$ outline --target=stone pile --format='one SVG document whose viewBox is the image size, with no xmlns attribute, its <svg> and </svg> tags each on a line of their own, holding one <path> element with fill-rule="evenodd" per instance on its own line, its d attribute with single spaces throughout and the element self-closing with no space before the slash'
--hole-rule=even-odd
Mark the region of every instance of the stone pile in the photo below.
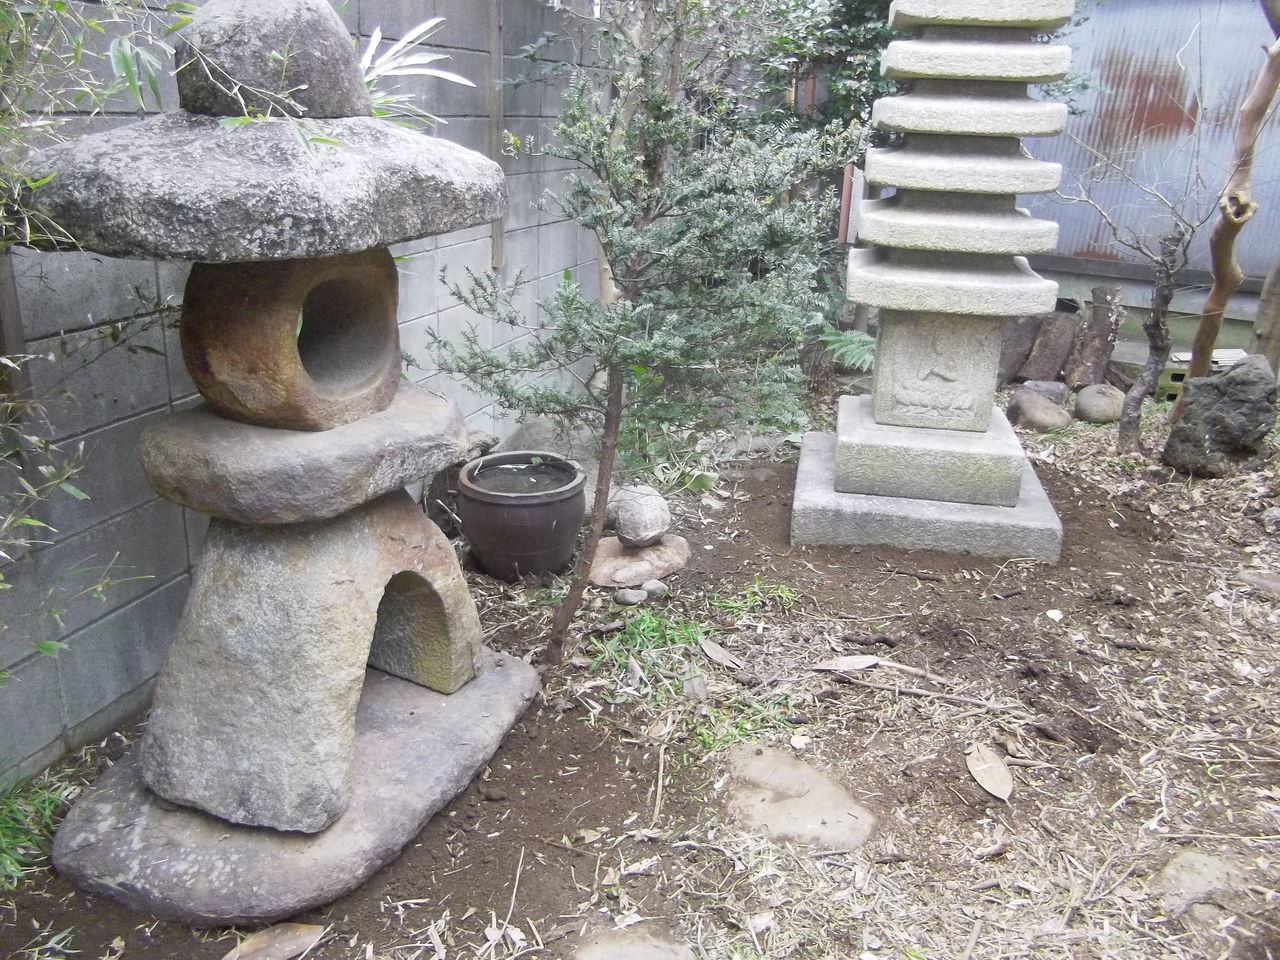
<svg viewBox="0 0 1280 960">
<path fill-rule="evenodd" d="M 212 517 L 186 607 L 157 686 L 148 730 L 138 747 L 85 793 L 56 835 L 53 863 L 77 883 L 139 909 L 195 924 L 261 924 L 325 903 L 352 889 L 395 855 L 482 767 L 538 688 L 531 667 L 482 649 L 480 621 L 450 544 L 402 488 L 465 457 L 470 441 L 446 400 L 400 382 L 396 270 L 386 245 L 499 217 L 506 199 L 498 165 L 471 151 L 374 119 L 346 29 L 325 0 L 212 0 L 199 10 L 179 48 L 181 110 L 54 148 L 44 158 L 57 175 L 37 198 L 44 212 L 92 248 L 112 255 L 194 260 L 181 317 L 182 354 L 205 405 L 173 416 L 144 435 L 140 456 L 159 494 Z M 247 110 L 291 114 L 227 129 L 219 117 Z M 293 52 L 283 68 L 273 50 Z"/>
<path fill-rule="evenodd" d="M 1050 191 L 1058 185 L 1061 167 L 1025 156 L 1020 138 L 1056 134 L 1065 126 L 1066 106 L 1028 98 L 1026 85 L 1061 78 L 1069 65 L 1070 48 L 1037 42 L 1036 35 L 1064 24 L 1074 9 L 1072 0 L 895 0 L 892 26 L 916 36 L 889 44 L 882 61 L 884 75 L 909 86 L 905 95 L 877 100 L 872 117 L 876 128 L 902 137 L 902 144 L 867 152 L 866 180 L 895 194 L 862 204 L 859 239 L 867 245 L 850 250 L 847 296 L 853 301 L 880 308 L 874 387 L 870 396 L 841 398 L 836 436 L 809 433 L 802 448 L 792 527 L 792 541 L 807 544 L 870 544 L 1057 560 L 1062 527 L 1004 415 L 994 405 L 1003 318 L 1049 311 L 1055 305 L 1057 285 L 1032 273 L 1022 254 L 1054 250 L 1057 224 L 1033 219 L 1015 206 L 1016 194 Z"/>
<path fill-rule="evenodd" d="M 599 586 L 621 588 L 615 595 L 615 601 L 623 605 L 633 605 L 665 596 L 667 588 L 661 579 L 682 568 L 690 559 L 690 548 L 685 538 L 668 532 L 672 522 L 669 506 L 659 491 L 649 485 L 629 484 L 612 489 L 606 509 L 606 528 L 614 529 L 615 537 L 601 537 L 590 573 L 591 582 Z"/>
</svg>

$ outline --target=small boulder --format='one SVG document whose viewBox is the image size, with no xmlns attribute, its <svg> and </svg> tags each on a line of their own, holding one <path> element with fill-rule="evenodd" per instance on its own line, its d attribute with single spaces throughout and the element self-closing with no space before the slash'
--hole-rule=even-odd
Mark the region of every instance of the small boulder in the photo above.
<svg viewBox="0 0 1280 960">
<path fill-rule="evenodd" d="M 1042 433 L 1067 427 L 1072 422 L 1072 418 L 1065 408 L 1046 397 L 1031 390 L 1019 389 L 1011 397 L 1008 403 L 1007 414 L 1011 423 Z"/>
<path fill-rule="evenodd" d="M 1125 393 L 1110 384 L 1094 384 L 1082 388 L 1077 395 L 1074 410 L 1076 419 L 1095 424 L 1111 424 L 1120 420 Z"/>
<path fill-rule="evenodd" d="M 1162 455 L 1163 462 L 1176 469 L 1198 477 L 1223 477 L 1242 469 L 1250 469 L 1252 464 L 1264 458 L 1266 437 L 1275 425 L 1277 414 L 1276 376 L 1265 357 L 1252 354 L 1223 373 L 1207 377 L 1188 379 L 1184 385 L 1183 415 L 1172 427 Z"/>
<path fill-rule="evenodd" d="M 1053 380 L 1028 380 L 1020 385 L 1019 389 L 1034 392 L 1058 404 L 1065 404 L 1070 392 L 1068 387 L 1064 382 Z"/>
<path fill-rule="evenodd" d="M 636 589 L 624 588 L 616 591 L 613 597 L 614 602 L 620 605 L 627 606 L 632 606 L 640 604 L 644 602 L 649 598 L 649 594 L 643 589 Z"/>
<path fill-rule="evenodd" d="M 637 586 L 651 580 L 660 579 L 685 566 L 690 558 L 690 549 L 687 541 L 678 535 L 666 534 L 658 543 L 642 548 L 627 547 L 615 536 L 600 539 L 588 579 L 595 585 L 615 588 Z"/>
<path fill-rule="evenodd" d="M 640 589 L 644 591 L 649 599 L 657 600 L 665 597 L 670 593 L 669 588 L 662 580 L 654 579 L 645 582 L 641 585 Z"/>
<path fill-rule="evenodd" d="M 606 512 L 606 523 L 613 528 L 624 545 L 632 547 L 645 547 L 658 542 L 671 527 L 671 515 L 669 507 L 662 495 L 653 487 L 646 485 L 625 485 L 615 489 L 610 496 Z"/>
</svg>

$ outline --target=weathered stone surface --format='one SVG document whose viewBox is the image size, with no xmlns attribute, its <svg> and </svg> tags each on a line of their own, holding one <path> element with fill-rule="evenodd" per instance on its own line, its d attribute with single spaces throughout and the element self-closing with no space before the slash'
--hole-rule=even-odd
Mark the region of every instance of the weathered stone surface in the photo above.
<svg viewBox="0 0 1280 960">
<path fill-rule="evenodd" d="M 873 393 L 874 420 L 879 424 L 983 432 L 990 426 L 1001 337 L 999 323 L 993 318 L 882 311 L 878 333 Z"/>
<path fill-rule="evenodd" d="M 636 484 L 618 486 L 611 493 L 606 510 L 606 523 L 612 527 L 623 544 L 629 547 L 644 547 L 658 542 L 670 528 L 672 520 L 669 506 L 659 491 L 648 485 Z"/>
<path fill-rule="evenodd" d="M 932 81 L 922 79 L 911 92 L 901 96 L 877 99 L 873 108 L 872 122 L 878 129 L 909 133 L 941 134 L 1002 137 L 1046 136 L 1058 133 L 1065 127 L 1068 111 L 1066 104 L 1010 96 L 1005 92 L 995 92 L 996 85 L 987 81 L 949 81 L 943 89 L 935 92 L 926 86 Z"/>
<path fill-rule="evenodd" d="M 1066 384 L 1060 381 L 1052 380 L 1031 380 L 1023 382 L 1018 388 L 1019 391 L 1029 391 L 1040 395 L 1056 404 L 1065 404 L 1070 395 L 1070 391 Z"/>
<path fill-rule="evenodd" d="M 1126 311 L 1120 303 L 1121 289 L 1117 286 L 1099 286 L 1092 289 L 1089 309 L 1076 335 L 1070 352 L 1064 364 L 1064 379 L 1072 389 L 1105 382 L 1119 327 Z"/>
<path fill-rule="evenodd" d="M 1166 908 L 1176 916 L 1197 904 L 1219 904 L 1245 892 L 1247 878 L 1238 865 L 1225 859 L 1188 849 L 1174 856 L 1154 878 L 1153 887 L 1164 896 Z"/>
<path fill-rule="evenodd" d="M 1277 414 L 1276 376 L 1266 358 L 1252 354 L 1226 372 L 1208 377 L 1187 379 L 1183 388 L 1184 409 L 1181 419 L 1172 426 L 1162 457 L 1166 464 L 1190 474 L 1203 477 L 1222 477 L 1251 465 L 1266 455 L 1265 439 L 1275 425 Z"/>
<path fill-rule="evenodd" d="M 178 413 L 149 427 L 140 439 L 139 452 L 150 483 L 165 498 L 207 514 L 245 524 L 280 524 L 331 518 L 467 458 L 470 437 L 453 402 L 402 382 L 394 400 L 384 411 L 328 431 L 287 431 L 233 422 L 202 408 Z"/>
<path fill-rule="evenodd" d="M 911 189 L 990 194 L 1038 193 L 1054 190 L 1060 184 L 1062 169 L 1060 164 L 1036 160 L 1022 155 L 1020 151 L 1007 149 L 1007 145 L 1018 146 L 1014 141 L 1001 138 L 967 137 L 930 137 L 914 136 L 905 146 L 867 150 L 865 176 L 871 184 Z M 1039 312 L 1051 309 L 1051 305 L 1024 312 Z"/>
<path fill-rule="evenodd" d="M 959 40 L 948 38 L 927 38 L 891 41 L 881 55 L 881 73 L 888 79 L 1000 80 L 1027 83 L 1049 82 L 1063 77 L 1070 65 L 1071 50 L 1068 46 L 1026 42 L 995 42 L 987 40 Z"/>
<path fill-rule="evenodd" d="M 179 34 L 176 49 L 176 79 L 182 108 L 193 113 L 220 116 L 275 113 L 312 118 L 330 118 L 372 115 L 371 104 L 353 46 L 343 22 L 326 0 L 210 0 L 195 13 L 190 24 Z"/>
<path fill-rule="evenodd" d="M 1019 502 L 1014 508 L 901 498 L 839 493 L 834 490 L 835 437 L 831 434 L 809 433 L 804 437 L 796 480 L 791 531 L 792 543 L 820 546 L 884 545 L 906 550 L 926 549 L 999 558 L 1024 557 L 1056 562 L 1061 551 L 1062 525 L 1029 463 L 1025 469 Z"/>
<path fill-rule="evenodd" d="M 1029 316 L 1005 318 L 1001 323 L 1002 341 L 998 370 L 998 384 L 1003 385 L 1014 379 L 1029 355 L 1044 317 L 1042 314 Z"/>
<path fill-rule="evenodd" d="M 689 545 L 685 538 L 667 533 L 659 542 L 648 547 L 634 548 L 624 546 L 617 537 L 605 537 L 600 540 L 589 578 L 594 585 L 609 587 L 628 587 L 637 586 L 649 580 L 662 578 L 686 565 L 690 557 Z"/>
<path fill-rule="evenodd" d="M 1074 414 L 1077 419 L 1096 424 L 1107 424 L 1119 421 L 1125 396 L 1124 392 L 1108 384 L 1092 384 L 1081 389 L 1077 395 L 1074 408 Z"/>
<path fill-rule="evenodd" d="M 835 489 L 840 492 L 1010 506 L 1018 502 L 1026 458 L 1010 424 L 999 411 L 995 411 L 988 430 L 980 432 L 890 426 L 874 422 L 870 397 L 840 397 L 837 430 Z"/>
<path fill-rule="evenodd" d="M 307 134 L 332 143 L 308 143 L 298 136 L 297 121 L 288 118 L 256 121 L 234 129 L 224 129 L 216 118 L 176 112 L 58 144 L 42 152 L 38 169 L 57 174 L 33 195 L 34 208 L 63 227 L 87 249 L 113 256 L 222 262 L 308 258 L 363 251 L 499 218 L 506 206 L 506 184 L 498 164 L 471 150 L 370 117 L 308 121 Z"/>
<path fill-rule="evenodd" d="M 156 798 L 140 780 L 136 751 L 105 772 L 72 809 L 54 839 L 53 859 L 59 873 L 86 889 L 121 902 L 128 908 L 198 926 L 261 925 L 328 903 L 355 888 L 397 856 L 402 847 L 481 770 L 539 688 L 534 669 L 510 657 L 485 650 L 477 679 L 449 697 L 371 669 L 366 676 L 356 718 L 352 800 L 345 813 L 324 832 L 313 836 L 236 825 Z"/>
<path fill-rule="evenodd" d="M 645 592 L 649 599 L 661 599 L 669 595 L 670 589 L 666 583 L 659 579 L 654 579 L 643 582 L 640 587 Z"/>
<path fill-rule="evenodd" d="M 914 27 L 963 25 L 1035 28 L 1041 30 L 1053 29 L 1064 24 L 1076 9 L 1073 0 L 896 0 L 892 12 L 891 24 L 897 29 L 905 29 Z"/>
<path fill-rule="evenodd" d="M 1280 600 L 1280 572 L 1264 570 L 1242 570 L 1239 575 L 1241 580 L 1261 595 L 1276 600 Z"/>
<path fill-rule="evenodd" d="M 634 606 L 645 602 L 649 597 L 648 593 L 642 589 L 635 589 L 626 588 L 617 590 L 613 597 L 615 603 L 626 606 Z"/>
<path fill-rule="evenodd" d="M 911 311 L 996 317 L 1041 312 L 1051 309 L 1056 299 L 1057 284 L 1032 272 L 1023 257 L 997 258 L 956 253 L 938 253 L 890 248 L 851 248 L 849 252 L 847 294 L 850 300 L 894 311 Z"/>
<path fill-rule="evenodd" d="M 448 694 L 474 677 L 481 633 L 477 613 L 451 546 L 402 490 L 331 520 L 262 528 L 213 520 L 169 658 L 158 679 L 150 724 L 141 746 L 141 774 L 151 790 L 176 803 L 196 807 L 235 823 L 306 832 L 321 831 L 343 812 L 351 793 L 355 714 L 366 663 Z"/>
<path fill-rule="evenodd" d="M 187 370 L 212 411 L 225 417 L 263 426 L 295 430 L 325 430 L 382 411 L 395 396 L 401 372 L 397 318 L 397 273 L 393 258 L 385 248 L 360 253 L 315 259 L 249 263 L 193 265 L 186 285 L 181 320 L 181 346 Z"/>
<path fill-rule="evenodd" d="M 728 763 L 730 776 L 727 804 L 730 815 L 744 828 L 762 832 L 771 839 L 815 845 L 825 849 L 854 850 L 866 843 L 875 828 L 875 817 L 853 798 L 843 786 L 811 766 L 780 750 L 744 744 L 730 752 Z"/>
<path fill-rule="evenodd" d="M 1010 422 L 1015 425 L 1039 432 L 1046 432 L 1057 429 L 1063 429 L 1071 424 L 1073 418 L 1064 406 L 1034 391 L 1019 389 L 1013 393 L 1008 402 L 1006 413 Z"/>
<path fill-rule="evenodd" d="M 621 930 L 611 930 L 594 935 L 581 945 L 574 955 L 574 960 L 696 960 L 695 954 L 687 946 L 672 941 L 646 929 L 634 927 Z"/>
<path fill-rule="evenodd" d="M 1027 360 L 1017 374 L 1023 380 L 1036 380 L 1055 381 L 1059 379 L 1080 325 L 1079 317 L 1075 314 L 1064 312 L 1054 312 L 1043 320 Z"/>
<path fill-rule="evenodd" d="M 888 198 L 862 201 L 857 237 L 864 242 L 900 248 L 993 254 L 1016 254 L 1053 251 L 1057 246 L 1058 223 L 1033 218 L 1025 211 L 1014 207 L 1011 198 L 995 195 L 956 195 L 924 191 L 902 191 Z"/>
</svg>

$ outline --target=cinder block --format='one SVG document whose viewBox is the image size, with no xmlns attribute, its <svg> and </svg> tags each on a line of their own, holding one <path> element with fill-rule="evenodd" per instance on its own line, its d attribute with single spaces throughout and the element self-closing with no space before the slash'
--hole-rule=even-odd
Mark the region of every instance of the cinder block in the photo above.
<svg viewBox="0 0 1280 960">
<path fill-rule="evenodd" d="M 189 587 L 189 577 L 183 575 L 67 638 L 67 647 L 58 659 L 61 690 L 66 726 L 71 729 L 149 681 L 161 667 L 183 608 Z"/>
<path fill-rule="evenodd" d="M 406 363 L 405 375 L 411 380 L 416 381 L 435 372 L 437 349 L 434 337 L 437 325 L 438 315 L 431 313 L 400 324 L 400 347 L 402 356 L 410 358 Z"/>
<path fill-rule="evenodd" d="M 161 324 L 164 346 L 168 388 L 170 402 L 174 403 L 198 396 L 198 390 L 187 369 L 181 348 L 180 334 L 175 315 L 174 322 L 165 321 Z"/>
<path fill-rule="evenodd" d="M 498 163 L 503 159 L 501 153 L 496 154 L 490 143 L 490 119 L 486 116 L 470 116 L 455 115 L 443 117 L 448 123 L 436 125 L 435 135 L 469 149 L 476 151 Z"/>
<path fill-rule="evenodd" d="M 521 173 L 507 177 L 509 201 L 503 226 L 509 231 L 520 230 L 537 225 L 544 215 L 538 207 L 543 198 L 547 180 L 541 175 L 536 173 Z"/>
<path fill-rule="evenodd" d="M 29 365 L 33 394 L 42 399 L 48 421 L 53 427 L 53 440 L 75 435 L 166 405 L 170 401 L 162 315 L 153 315 L 135 320 L 118 339 L 113 339 L 108 329 L 98 328 L 30 342 L 31 353 L 56 357 L 55 361 L 35 360 Z"/>
<path fill-rule="evenodd" d="M 354 35 L 360 33 L 360 23 L 359 19 L 361 0 L 330 0 L 331 4 L 341 17 L 349 32 Z"/>
<path fill-rule="evenodd" d="M 440 248 L 437 252 L 437 265 L 447 284 L 465 287 L 469 282 L 467 271 L 479 275 L 491 270 L 491 243 L 487 236 L 482 239 L 473 240 Z M 446 292 L 438 299 L 438 308 L 445 309 L 454 302 Z"/>
<path fill-rule="evenodd" d="M 39 581 L 35 556 L 26 556 L 0 567 L 0 573 L 10 588 L 0 593 L 4 603 L 0 611 L 0 672 L 31 654 L 30 637 L 41 629 L 44 617 L 44 592 Z M 0 688 L 0 700 L 5 695 Z"/>
<path fill-rule="evenodd" d="M 210 517 L 206 514 L 184 508 L 183 513 L 185 532 L 185 540 L 189 566 L 194 567 L 199 560 L 210 521 Z"/>
<path fill-rule="evenodd" d="M 148 312 L 158 299 L 156 267 L 153 262 L 119 260 L 89 253 L 42 253 L 15 247 L 11 252 L 18 292 L 20 313 L 26 338 L 33 340 L 67 331 L 79 330 L 108 321 Z M 136 287 L 143 300 L 133 294 Z"/>
<path fill-rule="evenodd" d="M 150 705 L 155 682 L 152 678 L 130 692 L 119 697 L 96 712 L 68 729 L 64 734 L 67 751 L 75 750 L 87 744 L 100 742 L 111 732 L 137 716 Z"/>
<path fill-rule="evenodd" d="M 543 115 L 543 92 L 547 84 L 535 78 L 531 62 L 523 58 L 509 56 L 504 58 L 503 79 L 503 112 L 505 117 L 539 117 Z"/>
<path fill-rule="evenodd" d="M 449 125 L 443 129 L 437 128 L 437 134 L 455 139 L 450 133 L 454 125 L 451 117 L 489 117 L 492 83 L 488 53 L 473 50 L 441 49 L 440 52 L 448 54 L 452 59 L 435 64 L 440 68 L 459 75 L 471 81 L 474 86 L 468 86 L 436 77 L 407 78 L 417 81 L 409 88 L 421 95 L 424 108 L 434 115 L 450 119 Z M 442 34 L 450 28 L 446 22 Z M 486 4 L 473 4 L 483 9 Z"/>
<path fill-rule="evenodd" d="M 168 414 L 167 409 L 132 418 L 92 432 L 81 438 L 84 452 L 83 468 L 73 479 L 74 485 L 88 495 L 89 499 L 80 500 L 59 491 L 38 506 L 37 516 L 64 537 L 70 537 L 106 519 L 141 505 L 154 497 L 137 456 L 137 444 L 140 433 L 149 424 Z"/>
<path fill-rule="evenodd" d="M 517 57 L 521 55 L 525 47 L 536 42 L 544 30 L 544 3 L 540 0 L 498 0 L 501 4 L 504 54 Z"/>
<path fill-rule="evenodd" d="M 26 758 L 11 763 L 0 757 L 0 792 L 39 773 L 56 761 L 67 751 L 63 738 L 59 738 Z"/>
<path fill-rule="evenodd" d="M 40 654 L 32 654 L 24 660 L 8 668 L 9 679 L 0 692 L 0 769 L 13 766 L 56 743 L 60 752 L 63 723 L 58 678 L 58 659 Z"/>
<path fill-rule="evenodd" d="M 505 236 L 504 261 L 503 275 L 513 278 L 519 276 L 524 279 L 536 279 L 539 275 L 540 248 L 546 240 L 546 229 L 534 226 L 525 229 L 508 231 Z"/>
<path fill-rule="evenodd" d="M 578 246 L 581 229 L 575 221 L 561 221 L 540 228 L 541 236 L 539 247 L 538 272 L 540 277 L 559 277 L 565 270 L 576 266 L 579 261 Z"/>
<path fill-rule="evenodd" d="M 492 346 L 492 323 L 484 317 L 465 305 L 459 304 L 439 312 L 437 323 L 437 332 L 441 340 L 461 346 L 467 333 L 474 332 L 481 346 Z"/>
<path fill-rule="evenodd" d="M 438 309 L 438 298 L 441 286 L 437 264 L 437 252 L 434 247 L 411 254 L 397 254 L 403 257 L 397 264 L 399 276 L 399 298 L 398 317 L 401 323 L 432 314 Z"/>
<path fill-rule="evenodd" d="M 61 627 L 48 621 L 46 639 L 61 638 L 148 593 L 187 570 L 188 560 L 182 507 L 159 498 L 106 521 L 77 536 L 54 544 L 35 555 L 40 582 L 50 592 L 49 603 L 60 612 Z M 116 581 L 99 597 L 87 591 L 101 579 Z"/>
</svg>

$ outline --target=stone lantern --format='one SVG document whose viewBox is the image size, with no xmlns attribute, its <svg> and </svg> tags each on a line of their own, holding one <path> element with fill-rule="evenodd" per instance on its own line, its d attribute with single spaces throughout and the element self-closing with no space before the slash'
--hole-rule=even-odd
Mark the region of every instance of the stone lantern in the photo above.
<svg viewBox="0 0 1280 960">
<path fill-rule="evenodd" d="M 836 436 L 809 433 L 802 447 L 792 524 L 793 543 L 834 545 L 877 544 L 997 557 L 1058 560 L 1062 536 L 1061 524 L 1004 414 L 993 406 L 1003 318 L 1045 312 L 1054 307 L 1058 285 L 1033 273 L 1022 254 L 1053 251 L 1058 224 L 1034 219 L 1016 206 L 1016 195 L 1056 189 L 1062 168 L 1026 155 L 1021 138 L 1054 135 L 1065 127 L 1067 107 L 1027 97 L 1027 86 L 1064 77 L 1070 61 L 1069 47 L 1039 42 L 1038 35 L 1064 25 L 1074 10 L 1074 0 L 894 0 L 891 25 L 913 36 L 889 43 L 882 60 L 883 74 L 906 85 L 905 94 L 876 101 L 872 120 L 878 129 L 898 135 L 900 144 L 867 151 L 866 178 L 893 195 L 861 204 L 860 246 L 850 250 L 847 297 L 880 310 L 873 390 L 869 396 L 840 398 Z"/>
<path fill-rule="evenodd" d="M 78 884 L 137 908 L 194 924 L 261 924 L 324 903 L 354 888 L 391 858 L 480 770 L 538 688 L 530 666 L 482 648 L 478 616 L 452 547 L 403 488 L 461 459 L 470 447 L 465 428 L 448 401 L 401 381 L 397 320 L 397 271 L 388 245 L 499 218 L 506 202 L 500 167 L 477 153 L 378 119 L 373 112 L 347 32 L 326 0 L 212 0 L 198 11 L 178 47 L 180 110 L 52 148 L 42 158 L 56 175 L 37 197 L 38 208 L 88 248 L 111 256 L 193 260 L 181 317 L 182 355 L 205 404 L 172 416 L 143 435 L 140 452 L 148 477 L 161 496 L 211 516 L 206 541 L 141 742 L 78 801 L 54 841 L 53 863 Z"/>
</svg>

